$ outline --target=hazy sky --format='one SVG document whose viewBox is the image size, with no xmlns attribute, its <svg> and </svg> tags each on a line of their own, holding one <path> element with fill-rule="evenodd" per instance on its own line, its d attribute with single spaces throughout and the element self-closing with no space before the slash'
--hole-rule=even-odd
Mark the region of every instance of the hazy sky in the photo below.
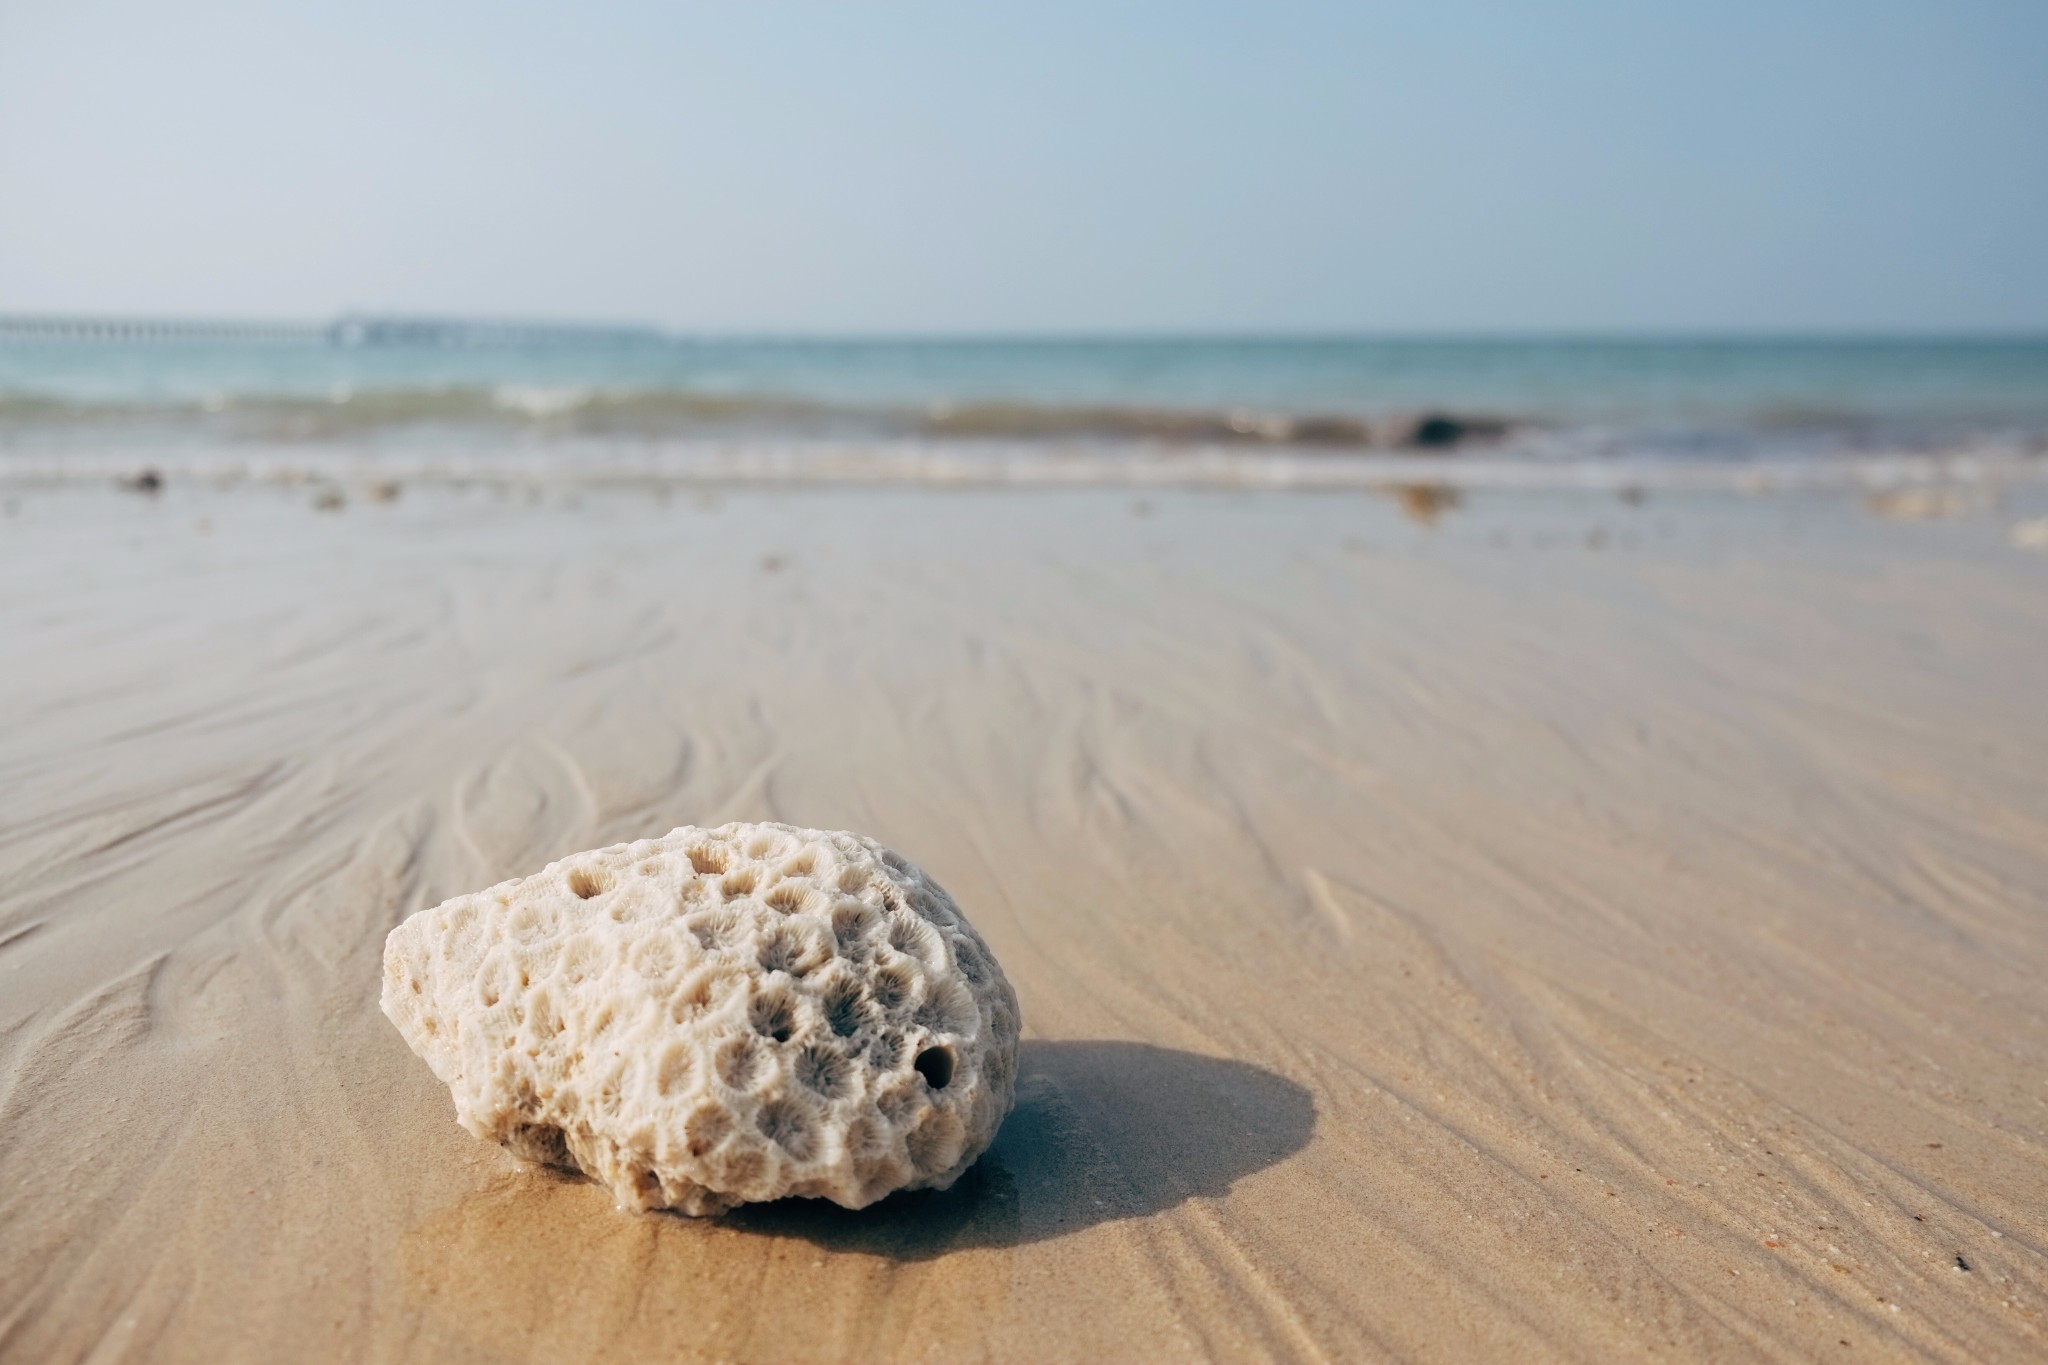
<svg viewBox="0 0 2048 1365">
<path fill-rule="evenodd" d="M 427 0 L 249 4 L 228 0 L 0 0 L 0 310 L 316 316 L 347 308 L 621 318 L 710 331 L 1317 330 L 2048 328 L 2048 0 L 1614 0 L 1610 3 L 968 3 L 518 3 Z"/>
</svg>

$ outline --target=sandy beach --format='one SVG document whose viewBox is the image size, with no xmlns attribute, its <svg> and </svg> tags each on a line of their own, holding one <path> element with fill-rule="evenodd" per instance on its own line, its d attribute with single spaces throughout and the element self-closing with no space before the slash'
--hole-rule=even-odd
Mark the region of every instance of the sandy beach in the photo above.
<svg viewBox="0 0 2048 1365">
<path fill-rule="evenodd" d="M 1847 495 L 1315 494 L 1089 490 L 405 488 L 397 499 L 174 481 L 153 497 L 90 485 L 12 489 L 0 536 L 0 1352 L 6 1360 L 2039 1360 L 2048 1350 L 2048 555 L 2014 546 L 2011 526 L 2048 513 L 2039 485 L 1923 520 L 1885 520 Z M 946 885 L 1002 959 L 1024 1010 L 1019 1104 L 992 1151 L 952 1192 L 898 1197 L 858 1214 L 796 1201 L 711 1220 L 619 1213 L 599 1187 L 519 1165 L 456 1128 L 448 1095 L 378 1010 L 380 949 L 401 917 L 581 849 L 735 818 L 859 830 L 906 852 Z"/>
</svg>

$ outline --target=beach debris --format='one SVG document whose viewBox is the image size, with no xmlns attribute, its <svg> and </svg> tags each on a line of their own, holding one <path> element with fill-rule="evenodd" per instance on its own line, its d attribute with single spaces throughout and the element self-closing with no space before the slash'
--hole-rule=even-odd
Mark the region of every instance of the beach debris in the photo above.
<svg viewBox="0 0 2048 1365">
<path fill-rule="evenodd" d="M 402 921 L 385 942 L 382 1007 L 409 1045 L 451 1089 L 460 1126 L 529 1160 L 580 1171 L 608 1188 L 621 1208 L 714 1215 L 742 1203 L 808 1195 L 858 1209 L 898 1189 L 947 1189 L 989 1146 L 1014 1100 L 1019 1016 L 1015 996 L 989 949 L 944 890 L 907 860 L 864 835 L 735 822 L 568 856 L 532 876 L 452 899 Z"/>
<path fill-rule="evenodd" d="M 330 512 L 342 510 L 346 504 L 346 497 L 340 489 L 332 487 L 325 487 L 316 492 L 311 504 L 316 510 Z"/>
<path fill-rule="evenodd" d="M 1456 418 L 1441 414 L 1428 414 L 1418 420 L 1409 434 L 1406 444 L 1420 448 L 1444 448 L 1455 446 L 1468 435 L 1468 424 Z"/>
<path fill-rule="evenodd" d="M 1436 483 L 1407 483 L 1393 486 L 1392 491 L 1404 514 L 1410 519 L 1424 526 L 1433 526 L 1444 512 L 1458 508 L 1462 502 L 1462 492 L 1454 486 Z"/>
<path fill-rule="evenodd" d="M 402 485 L 395 481 L 378 481 L 370 484 L 364 492 L 370 501 L 378 503 L 393 503 L 401 496 Z"/>
<path fill-rule="evenodd" d="M 1486 417 L 1458 416 L 1437 412 L 1420 415 L 1408 429 L 1400 444 L 1426 450 L 1446 450 L 1469 441 L 1497 439 L 1507 434 L 1508 426 L 1504 421 Z"/>
<path fill-rule="evenodd" d="M 2016 548 L 2048 552 L 2048 516 L 2019 522 L 2012 526 L 2010 533 L 2011 544 Z"/>
<path fill-rule="evenodd" d="M 1872 515 L 1889 520 L 1912 521 L 1946 520 L 1961 517 L 1987 504 L 1981 491 L 1955 487 L 1940 486 L 1898 488 L 1873 491 L 1866 496 L 1865 507 Z"/>
<path fill-rule="evenodd" d="M 149 495 L 159 494 L 164 486 L 164 480 L 159 471 L 153 468 L 145 468 L 135 473 L 119 479 L 118 484 L 123 490 Z"/>
</svg>

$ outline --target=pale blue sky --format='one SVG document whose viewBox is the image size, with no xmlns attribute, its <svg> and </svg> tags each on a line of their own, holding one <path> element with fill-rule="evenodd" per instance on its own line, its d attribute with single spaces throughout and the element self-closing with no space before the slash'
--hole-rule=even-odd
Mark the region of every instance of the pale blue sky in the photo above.
<svg viewBox="0 0 2048 1365">
<path fill-rule="evenodd" d="M 239 3 L 233 0 L 0 0 L 0 309 L 321 316 L 345 308 L 621 318 L 713 331 L 1427 330 L 2048 329 L 2048 4 L 2041 0 L 1614 0 L 1610 3 L 918 3 Z"/>
</svg>

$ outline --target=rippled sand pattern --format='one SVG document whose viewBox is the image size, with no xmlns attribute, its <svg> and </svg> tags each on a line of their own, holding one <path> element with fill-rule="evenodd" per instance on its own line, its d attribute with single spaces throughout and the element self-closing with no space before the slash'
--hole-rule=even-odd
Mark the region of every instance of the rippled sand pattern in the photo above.
<svg viewBox="0 0 2048 1365">
<path fill-rule="evenodd" d="M 2036 1359 L 2048 1352 L 2048 561 L 2009 547 L 2001 521 L 1886 524 L 1840 501 L 1480 499 L 1423 524 L 1370 497 L 804 491 L 723 495 L 418 493 L 323 515 L 302 494 L 171 487 L 160 496 L 28 489 L 0 525 L 0 1348 L 5 1360 L 1156 1359 Z M 377 1010 L 381 940 L 401 916 L 585 848 L 731 818 L 864 830 L 913 856 L 956 895 L 1008 968 L 1027 1020 L 1016 1111 L 994 1149 L 953 1192 L 897 1197 L 862 1213 L 785 1202 L 714 1222 L 618 1214 L 601 1188 L 518 1167 L 456 1128 L 447 1095 Z"/>
</svg>

